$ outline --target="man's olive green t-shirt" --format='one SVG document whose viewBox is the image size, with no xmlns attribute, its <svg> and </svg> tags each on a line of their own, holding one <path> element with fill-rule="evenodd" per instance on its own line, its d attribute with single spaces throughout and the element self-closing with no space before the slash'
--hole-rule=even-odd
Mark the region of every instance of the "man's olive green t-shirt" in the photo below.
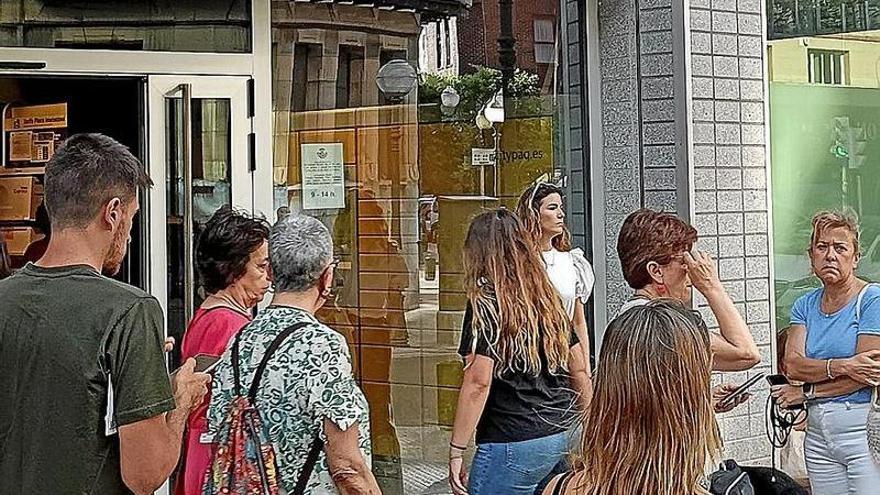
<svg viewBox="0 0 880 495">
<path fill-rule="evenodd" d="M 15 275 L 0 282 L 0 494 L 109 494 L 130 493 L 121 478 L 118 434 L 105 435 L 108 380 L 112 378 L 116 422 L 119 427 L 162 414 L 175 406 L 163 352 L 163 314 L 157 301 L 145 292 L 103 276 L 88 266 L 44 268 L 29 264 Z"/>
</svg>

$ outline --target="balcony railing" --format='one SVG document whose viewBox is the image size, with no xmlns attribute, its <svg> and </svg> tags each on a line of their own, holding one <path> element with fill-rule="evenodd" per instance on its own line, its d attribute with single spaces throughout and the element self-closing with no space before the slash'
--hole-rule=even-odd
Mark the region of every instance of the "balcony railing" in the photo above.
<svg viewBox="0 0 880 495">
<path fill-rule="evenodd" d="M 880 29 L 880 0 L 767 0 L 768 38 L 772 40 L 796 37 L 844 33 Z"/>
<path fill-rule="evenodd" d="M 294 0 L 298 2 L 325 3 L 336 3 L 344 5 L 353 5 L 371 8 L 375 7 L 384 10 L 394 10 L 421 14 L 423 20 L 456 16 L 472 6 L 473 0 Z"/>
</svg>

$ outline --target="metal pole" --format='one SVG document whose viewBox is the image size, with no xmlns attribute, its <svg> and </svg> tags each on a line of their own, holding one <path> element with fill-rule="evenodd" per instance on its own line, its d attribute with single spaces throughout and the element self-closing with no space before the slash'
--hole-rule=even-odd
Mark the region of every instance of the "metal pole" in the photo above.
<svg viewBox="0 0 880 495">
<path fill-rule="evenodd" d="M 500 26 L 500 34 L 498 39 L 499 49 L 499 62 L 501 67 L 502 79 L 502 87 L 505 93 L 506 93 L 513 78 L 516 64 L 516 54 L 515 45 L 516 41 L 513 28 L 513 18 L 514 0 L 499 0 Z"/>
<path fill-rule="evenodd" d="M 181 84 L 179 88 L 182 96 L 182 146 L 184 175 L 183 194 L 183 207 L 184 283 L 184 310 L 186 322 L 191 321 L 194 313 L 194 293 L 195 289 L 194 256 L 193 194 L 192 113 L 191 84 Z"/>
<path fill-rule="evenodd" d="M 493 133 L 494 151 L 494 174 L 493 189 L 494 193 L 493 196 L 500 198 L 501 194 L 500 181 L 500 133 L 498 127 L 501 124 L 494 124 L 492 128 Z"/>
</svg>

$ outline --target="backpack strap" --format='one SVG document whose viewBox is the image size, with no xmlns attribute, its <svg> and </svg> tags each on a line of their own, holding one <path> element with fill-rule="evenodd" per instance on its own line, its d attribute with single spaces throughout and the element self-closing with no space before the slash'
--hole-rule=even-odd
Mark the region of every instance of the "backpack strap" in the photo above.
<svg viewBox="0 0 880 495">
<path fill-rule="evenodd" d="M 269 361 L 280 346 L 292 333 L 311 324 L 313 322 L 301 322 L 290 326 L 280 333 L 272 342 L 266 350 L 254 374 L 252 382 L 248 392 L 248 397 L 252 405 L 256 400 L 256 395 L 259 389 L 260 382 L 266 367 Z"/>
<path fill-rule="evenodd" d="M 573 478 L 575 473 L 571 471 L 564 474 L 558 478 L 557 483 L 554 488 L 551 495 L 563 495 L 567 489 L 570 482 Z"/>
<path fill-rule="evenodd" d="M 305 462 L 298 476 L 293 495 L 304 495 L 311 475 L 317 462 L 320 451 L 323 450 L 324 443 L 318 432 L 313 440 Z"/>
</svg>

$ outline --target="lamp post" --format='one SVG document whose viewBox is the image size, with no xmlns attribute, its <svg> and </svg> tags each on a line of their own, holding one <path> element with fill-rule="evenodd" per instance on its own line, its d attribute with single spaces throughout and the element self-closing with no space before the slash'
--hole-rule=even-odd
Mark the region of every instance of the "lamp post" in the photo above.
<svg viewBox="0 0 880 495">
<path fill-rule="evenodd" d="M 406 60 L 400 59 L 394 59 L 387 63 L 379 69 L 376 80 L 377 86 L 389 101 L 396 103 L 401 103 L 406 96 L 412 91 L 418 80 L 418 75 L 415 69 Z"/>
<path fill-rule="evenodd" d="M 502 79 L 502 88 L 506 93 L 513 78 L 516 64 L 516 52 L 515 45 L 516 41 L 513 30 L 513 18 L 514 0 L 499 0 L 500 34 L 498 39 L 499 51 L 499 62 L 501 67 Z"/>
</svg>

